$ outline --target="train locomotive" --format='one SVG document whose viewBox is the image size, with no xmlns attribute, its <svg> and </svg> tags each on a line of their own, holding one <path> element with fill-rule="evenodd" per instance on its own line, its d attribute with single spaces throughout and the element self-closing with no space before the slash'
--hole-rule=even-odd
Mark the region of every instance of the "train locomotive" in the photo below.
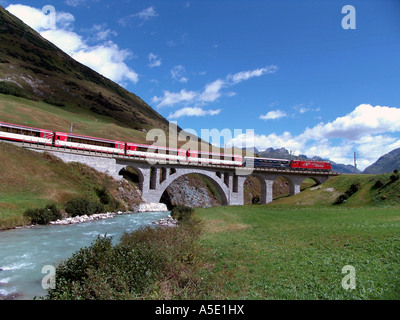
<svg viewBox="0 0 400 320">
<path fill-rule="evenodd" d="M 248 166 L 258 168 L 267 168 L 288 169 L 292 169 L 302 171 L 308 170 L 317 171 L 332 171 L 331 163 L 328 161 L 303 160 L 295 160 L 279 159 L 256 157 L 244 157 L 244 161 L 243 166 Z"/>
<path fill-rule="evenodd" d="M 13 124 L 0 122 L 0 139 L 41 145 L 52 146 L 59 148 L 72 149 L 135 157 L 167 161 L 173 161 L 187 163 L 207 164 L 237 166 L 244 166 L 258 168 L 292 169 L 297 170 L 328 171 L 332 169 L 329 161 L 294 160 L 255 157 L 241 157 L 243 155 L 199 151 L 165 147 L 112 140 L 68 133 L 60 132 L 54 132 L 49 130 Z"/>
</svg>

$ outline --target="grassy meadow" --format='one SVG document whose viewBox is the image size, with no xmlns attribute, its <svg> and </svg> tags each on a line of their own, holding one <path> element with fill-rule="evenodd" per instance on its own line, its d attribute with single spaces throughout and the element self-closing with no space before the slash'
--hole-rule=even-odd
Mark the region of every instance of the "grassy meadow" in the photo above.
<svg viewBox="0 0 400 320">
<path fill-rule="evenodd" d="M 312 187 L 293 197 L 283 197 L 267 205 L 249 205 L 237 207 L 223 207 L 204 209 L 196 209 L 196 217 L 202 221 L 203 233 L 201 240 L 202 246 L 209 251 L 206 268 L 210 273 L 216 288 L 210 298 L 217 299 L 274 299 L 293 300 L 324 299 L 328 300 L 345 299 L 360 299 L 364 300 L 383 299 L 400 299 L 400 206 L 394 202 L 399 199 L 400 193 L 397 183 L 389 183 L 380 188 L 374 187 L 376 180 L 381 179 L 385 182 L 389 175 L 366 176 L 362 175 L 343 175 L 330 179 L 318 188 Z M 361 184 L 361 188 L 342 205 L 332 205 L 336 198 L 354 182 Z M 342 268 L 349 265 L 355 268 L 355 290 L 345 290 L 342 286 L 342 281 L 349 273 L 342 273 Z M 394 193 L 392 198 L 384 197 L 390 204 L 385 204 L 380 195 Z"/>
</svg>

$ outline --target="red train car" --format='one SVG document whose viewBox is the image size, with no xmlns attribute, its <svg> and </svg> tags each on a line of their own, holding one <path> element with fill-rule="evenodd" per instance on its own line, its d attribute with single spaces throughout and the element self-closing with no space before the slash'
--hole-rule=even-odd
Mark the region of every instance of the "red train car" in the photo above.
<svg viewBox="0 0 400 320">
<path fill-rule="evenodd" d="M 53 132 L 49 130 L 42 129 L 31 127 L 0 122 L 0 139 L 15 141 L 31 143 L 47 145 L 51 146 L 53 141 Z"/>
<path fill-rule="evenodd" d="M 297 160 L 292 160 L 289 165 L 290 168 L 299 169 L 317 170 L 324 171 L 328 171 L 332 170 L 330 162 L 326 161 L 317 161 Z"/>
<path fill-rule="evenodd" d="M 54 132 L 54 147 L 66 147 L 72 149 L 76 149 L 92 151 L 107 153 L 111 153 L 123 155 L 125 154 L 125 144 L 124 142 L 106 139 L 92 137 L 73 134 L 60 132 Z"/>
</svg>

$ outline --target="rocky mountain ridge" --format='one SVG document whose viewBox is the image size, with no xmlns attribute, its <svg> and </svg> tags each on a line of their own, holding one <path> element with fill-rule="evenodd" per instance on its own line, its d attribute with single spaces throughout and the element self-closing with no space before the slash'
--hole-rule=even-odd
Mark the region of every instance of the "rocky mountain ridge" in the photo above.
<svg viewBox="0 0 400 320">
<path fill-rule="evenodd" d="M 374 174 L 387 173 L 391 172 L 396 169 L 400 169 L 400 148 L 397 148 L 386 154 L 382 156 L 373 164 L 366 168 L 363 172 L 363 173 L 368 174 Z"/>
</svg>

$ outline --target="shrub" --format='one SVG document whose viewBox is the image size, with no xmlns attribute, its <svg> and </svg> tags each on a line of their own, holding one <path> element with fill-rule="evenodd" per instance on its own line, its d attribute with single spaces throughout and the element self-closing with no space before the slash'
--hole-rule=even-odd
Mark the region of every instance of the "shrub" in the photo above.
<svg viewBox="0 0 400 320">
<path fill-rule="evenodd" d="M 398 169 L 394 169 L 393 172 L 394 174 L 398 174 L 399 172 L 399 170 Z"/>
<path fill-rule="evenodd" d="M 50 204 L 43 208 L 37 208 L 27 209 L 23 214 L 23 216 L 29 218 L 33 224 L 38 224 L 43 225 L 47 224 L 51 221 L 54 221 L 58 219 L 61 219 L 61 215 L 60 210 L 58 210 L 55 204 Z"/>
<path fill-rule="evenodd" d="M 256 196 L 252 198 L 252 204 L 259 204 L 260 202 L 260 197 L 258 196 Z"/>
<path fill-rule="evenodd" d="M 200 233 L 199 227 L 193 224 L 183 224 L 176 228 L 146 227 L 123 235 L 119 243 L 113 246 L 111 237 L 99 238 L 90 246 L 81 249 L 70 258 L 59 265 L 56 270 L 56 288 L 48 292 L 47 299 L 60 299 L 64 300 L 89 299 L 109 300 L 114 299 L 131 299 L 138 298 L 163 299 L 190 297 L 195 298 L 202 294 L 204 288 L 200 272 L 203 265 L 201 262 L 202 254 L 201 248 L 197 240 Z"/>
<path fill-rule="evenodd" d="M 345 194 L 341 194 L 336 200 L 334 203 L 335 204 L 340 204 L 346 202 L 346 201 L 349 197 L 346 193 Z"/>
<path fill-rule="evenodd" d="M 15 83 L 7 81 L 0 81 L 0 93 L 17 96 L 18 97 L 29 98 L 25 91 L 22 87 L 20 87 Z"/>
<path fill-rule="evenodd" d="M 65 211 L 70 215 L 73 217 L 75 216 L 88 215 L 92 215 L 92 214 L 104 212 L 104 205 L 101 203 L 95 201 L 91 201 L 85 198 L 81 197 L 75 197 L 77 198 L 73 198 L 66 202 L 65 207 Z"/>
<path fill-rule="evenodd" d="M 375 188 L 379 188 L 383 187 L 384 184 L 382 180 L 380 179 L 379 179 L 375 182 L 374 186 Z"/>
<path fill-rule="evenodd" d="M 174 219 L 179 221 L 180 222 L 185 220 L 189 220 L 191 218 L 194 211 L 194 209 L 190 207 L 181 205 L 177 205 L 179 206 L 175 206 L 172 210 L 171 215 Z"/>
<path fill-rule="evenodd" d="M 101 203 L 106 205 L 110 203 L 112 198 L 112 197 L 109 193 L 106 187 L 102 187 L 102 188 L 96 190 L 97 194 L 99 197 Z"/>
<path fill-rule="evenodd" d="M 359 184 L 352 184 L 349 189 L 345 192 L 349 197 L 353 195 L 353 194 L 359 190 L 360 186 Z"/>
<path fill-rule="evenodd" d="M 343 194 L 342 194 L 338 197 L 334 203 L 335 204 L 340 204 L 346 202 L 346 200 L 350 197 L 360 189 L 360 185 L 358 184 L 352 184 L 348 190 Z"/>
<path fill-rule="evenodd" d="M 399 174 L 392 174 L 390 177 L 391 182 L 394 182 L 398 180 L 399 178 Z"/>
</svg>

